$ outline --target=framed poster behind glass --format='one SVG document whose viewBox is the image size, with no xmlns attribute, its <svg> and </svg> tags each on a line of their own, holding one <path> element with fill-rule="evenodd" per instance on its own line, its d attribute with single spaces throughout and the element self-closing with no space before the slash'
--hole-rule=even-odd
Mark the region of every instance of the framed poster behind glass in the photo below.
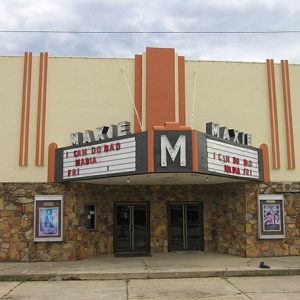
<svg viewBox="0 0 300 300">
<path fill-rule="evenodd" d="M 258 218 L 258 237 L 261 239 L 280 239 L 285 237 L 285 233 L 284 210 L 284 196 L 281 194 L 262 194 L 257 196 Z"/>
<path fill-rule="evenodd" d="M 62 241 L 63 237 L 63 199 L 62 195 L 35 195 L 34 212 L 34 241 L 39 242 L 43 242 Z"/>
</svg>

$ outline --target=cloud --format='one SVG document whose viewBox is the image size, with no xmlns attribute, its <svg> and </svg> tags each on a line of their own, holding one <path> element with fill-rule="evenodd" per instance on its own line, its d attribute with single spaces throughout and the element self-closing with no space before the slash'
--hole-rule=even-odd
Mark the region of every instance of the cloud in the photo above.
<svg viewBox="0 0 300 300">
<path fill-rule="evenodd" d="M 287 1 L 275 0 L 214 0 L 206 1 L 190 0 L 158 1 L 118 0 L 114 1 L 82 0 L 39 1 L 33 0 L 1 0 L 0 5 L 0 30 L 63 30 L 86 31 L 246 31 L 291 30 L 299 29 L 298 13 L 300 9 L 300 2 L 291 0 Z M 141 53 L 147 47 L 174 47 L 180 55 L 185 55 L 187 59 L 236 60 L 264 61 L 267 57 L 279 59 L 286 58 L 293 62 L 300 62 L 296 49 L 300 48 L 299 34 L 282 34 L 262 35 L 239 34 L 233 35 L 223 34 L 85 34 L 7 33 L 0 33 L 0 55 L 22 55 L 24 51 L 33 51 L 36 55 L 41 51 L 49 51 L 50 55 L 63 56 L 133 57 L 135 53 Z"/>
</svg>

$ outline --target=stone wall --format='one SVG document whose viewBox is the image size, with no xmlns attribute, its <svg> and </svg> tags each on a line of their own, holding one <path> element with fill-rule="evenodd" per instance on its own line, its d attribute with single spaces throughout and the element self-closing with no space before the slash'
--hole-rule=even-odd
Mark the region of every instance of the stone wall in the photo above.
<svg viewBox="0 0 300 300">
<path fill-rule="evenodd" d="M 206 250 L 213 250 L 211 232 L 211 216 L 209 188 L 197 186 L 105 186 L 79 183 L 57 184 L 1 183 L 0 188 L 0 261 L 64 261 L 80 259 L 90 256 L 113 253 L 113 202 L 150 202 L 150 222 L 151 252 L 168 252 L 167 214 L 167 203 L 174 201 L 204 201 L 204 236 Z M 63 195 L 64 201 L 64 213 L 63 242 L 33 242 L 34 209 L 34 195 L 49 195 Z M 93 231 L 84 228 L 84 204 L 95 204 L 97 229 Z"/>
<path fill-rule="evenodd" d="M 246 208 L 246 232 L 247 236 L 246 243 L 246 257 L 279 256 L 300 255 L 300 182 L 287 182 L 281 183 L 271 183 L 267 185 L 263 184 L 258 185 L 254 184 L 250 184 L 246 185 L 246 193 L 247 197 Z M 257 233 L 258 229 L 257 218 L 257 194 L 284 194 L 285 218 L 285 238 L 281 239 L 277 239 L 259 240 Z"/>
<path fill-rule="evenodd" d="M 215 243 L 215 250 L 221 253 L 224 253 L 241 256 L 245 256 L 246 239 L 245 226 L 245 197 L 246 199 L 245 190 L 245 184 L 221 184 L 213 187 L 214 190 L 212 220 L 212 231 Z"/>
<path fill-rule="evenodd" d="M 168 252 L 168 225 L 167 206 L 169 202 L 203 201 L 205 251 L 216 251 L 235 255 L 252 257 L 265 256 L 300 255 L 300 184 L 248 184 L 243 183 L 197 186 L 198 185 L 183 186 L 106 186 L 78 183 L 57 184 L 25 183 L 1 183 L 0 188 L 0 261 L 63 261 L 80 259 L 90 256 L 113 253 L 113 202 L 150 202 L 150 232 L 151 252 Z M 33 242 L 34 195 L 51 194 L 64 195 L 64 225 L 63 242 Z M 286 238 L 278 240 L 258 240 L 257 235 L 257 218 L 256 201 L 257 193 L 285 193 L 285 206 Z M 93 231 L 84 228 L 84 204 L 96 204 L 97 229 Z"/>
</svg>

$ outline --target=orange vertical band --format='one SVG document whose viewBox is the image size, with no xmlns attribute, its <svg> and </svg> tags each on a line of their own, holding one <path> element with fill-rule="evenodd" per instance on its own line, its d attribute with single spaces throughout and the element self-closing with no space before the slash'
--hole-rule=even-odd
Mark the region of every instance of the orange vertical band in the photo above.
<svg viewBox="0 0 300 300">
<path fill-rule="evenodd" d="M 260 147 L 262 149 L 263 163 L 263 181 L 266 183 L 270 182 L 270 174 L 269 157 L 268 148 L 267 144 L 261 144 Z"/>
<path fill-rule="evenodd" d="M 185 126 L 186 125 L 185 106 L 185 60 L 183 56 L 179 56 L 178 59 L 178 77 L 179 101 L 179 123 L 181 126 Z"/>
<path fill-rule="evenodd" d="M 279 169 L 280 167 L 280 159 L 279 140 L 278 127 L 277 106 L 276 95 L 275 78 L 274 61 L 269 59 L 267 59 L 267 74 L 268 84 L 269 104 L 270 126 L 271 132 L 272 154 L 272 165 L 273 169 Z"/>
<path fill-rule="evenodd" d="M 29 53 L 25 52 L 24 60 L 23 75 L 23 84 L 22 103 L 21 117 L 20 136 L 20 140 L 19 159 L 19 164 L 20 166 L 24 166 L 24 158 L 23 160 L 24 154 L 23 155 L 24 147 L 24 138 L 25 120 L 26 100 L 27 77 L 27 62 L 28 54 Z"/>
<path fill-rule="evenodd" d="M 146 128 L 150 131 L 154 125 L 155 126 L 163 125 L 165 121 L 171 122 L 175 122 L 175 50 L 167 48 L 166 49 L 152 48 L 147 48 L 146 51 Z"/>
<path fill-rule="evenodd" d="M 282 79 L 283 93 L 284 109 L 285 123 L 286 141 L 287 151 L 287 155 L 288 169 L 291 170 L 295 169 L 295 164 L 294 141 L 294 137 L 293 128 L 292 113 L 291 102 L 290 85 L 289 74 L 288 61 L 286 60 L 281 60 L 281 67 Z"/>
<path fill-rule="evenodd" d="M 142 120 L 142 55 L 135 55 L 135 102 L 135 106 L 141 122 Z M 138 119 L 135 113 L 134 114 L 134 132 L 136 133 L 141 132 L 140 123 L 139 125 Z"/>
<path fill-rule="evenodd" d="M 41 142 L 41 165 L 44 165 L 44 157 L 45 139 L 45 134 L 46 116 L 46 104 L 47 86 L 47 82 L 48 64 L 48 54 L 49 53 L 45 52 L 44 61 L 44 71 L 43 90 L 43 102 L 42 119 L 42 123 Z"/>
<path fill-rule="evenodd" d="M 32 52 L 25 52 L 24 58 L 23 77 L 23 81 L 22 104 L 21 116 L 20 137 L 19 160 L 19 166 L 28 166 L 28 157 L 29 137 L 30 115 L 30 109 L 31 87 L 32 65 Z"/>
<path fill-rule="evenodd" d="M 41 123 L 41 119 L 42 99 L 42 85 L 43 69 L 44 53 L 42 52 L 40 53 L 39 70 L 39 78 L 38 95 L 38 99 L 37 118 L 37 123 L 36 142 L 36 157 L 35 162 L 38 167 L 40 164 L 39 154 L 40 152 L 40 139 Z"/>
<path fill-rule="evenodd" d="M 153 130 L 148 130 L 148 171 L 149 173 L 154 172 L 154 130 L 152 129 Z"/>
<path fill-rule="evenodd" d="M 55 181 L 55 153 L 57 148 L 57 144 L 55 143 L 50 143 L 48 147 L 48 183 L 54 183 Z"/>
<path fill-rule="evenodd" d="M 48 62 L 48 53 L 46 52 L 44 53 L 40 53 L 39 81 L 38 97 L 37 118 L 36 144 L 36 157 L 35 161 L 37 166 L 44 166 L 45 138 L 46 112 L 46 106 L 47 84 Z"/>
<path fill-rule="evenodd" d="M 295 160 L 294 141 L 293 122 L 292 114 L 292 110 L 291 97 L 290 88 L 289 69 L 288 62 L 287 60 L 285 61 L 286 69 L 285 67 L 286 73 L 287 91 L 288 109 L 289 121 L 290 137 L 291 155 L 291 169 L 295 169 Z"/>
<path fill-rule="evenodd" d="M 198 154 L 197 137 L 197 131 L 193 130 L 192 133 L 192 164 L 193 172 L 199 172 L 198 158 Z"/>
<path fill-rule="evenodd" d="M 289 133 L 290 135 L 289 124 L 288 108 L 287 99 L 287 93 L 286 89 L 287 89 L 286 85 L 285 66 L 284 60 L 281 60 L 282 81 L 283 95 L 284 109 L 285 123 L 286 141 L 287 153 L 288 169 L 291 169 L 291 164 L 290 145 L 290 140 Z"/>
<path fill-rule="evenodd" d="M 279 143 L 278 124 L 277 104 L 276 94 L 275 79 L 275 72 L 274 61 L 272 58 L 271 62 L 271 66 L 272 82 L 273 105 L 274 113 L 274 124 L 275 134 L 275 138 L 276 144 L 275 142 L 276 148 L 276 158 L 277 168 L 280 169 L 280 156 Z"/>
<path fill-rule="evenodd" d="M 30 106 L 31 88 L 31 82 L 32 64 L 32 54 L 30 51 L 28 59 L 28 71 L 27 90 L 27 96 L 26 115 L 26 120 L 25 139 L 25 156 L 24 161 L 25 165 L 28 165 L 28 156 L 29 138 L 29 131 L 30 113 Z"/>
</svg>

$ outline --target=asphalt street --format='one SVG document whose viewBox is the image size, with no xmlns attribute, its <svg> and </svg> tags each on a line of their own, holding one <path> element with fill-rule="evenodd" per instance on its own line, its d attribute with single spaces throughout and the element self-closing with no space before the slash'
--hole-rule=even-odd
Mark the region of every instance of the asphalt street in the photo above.
<svg viewBox="0 0 300 300">
<path fill-rule="evenodd" d="M 56 281 L 0 282 L 0 299 L 22 300 L 31 299 L 52 299 L 70 299 L 74 300 L 81 299 L 101 299 L 124 300 L 159 299 L 163 300 L 168 299 L 231 299 L 300 299 L 300 276 L 265 276 L 261 277 L 225 277 L 169 279 L 145 279 L 82 281 Z"/>
</svg>

